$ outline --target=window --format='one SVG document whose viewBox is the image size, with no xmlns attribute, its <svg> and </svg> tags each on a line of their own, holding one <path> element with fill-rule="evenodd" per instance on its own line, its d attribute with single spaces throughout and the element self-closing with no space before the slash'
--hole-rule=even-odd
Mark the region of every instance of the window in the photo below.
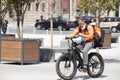
<svg viewBox="0 0 120 80">
<path fill-rule="evenodd" d="M 102 22 L 108 22 L 109 21 L 108 18 L 104 18 L 103 17 Z"/>
<path fill-rule="evenodd" d="M 103 23 L 104 22 L 115 22 L 120 21 L 120 18 L 116 17 L 109 17 L 107 18 L 103 18 L 101 19 Z"/>
<path fill-rule="evenodd" d="M 56 11 L 56 2 L 55 0 L 52 4 L 52 12 L 55 13 Z"/>
<path fill-rule="evenodd" d="M 63 10 L 63 14 L 69 14 L 69 10 Z"/>
<path fill-rule="evenodd" d="M 39 9 L 39 2 L 37 2 L 36 5 L 36 11 L 40 10 Z"/>
<path fill-rule="evenodd" d="M 42 10 L 44 13 L 45 9 L 45 3 L 42 3 Z"/>
<path fill-rule="evenodd" d="M 28 3 L 28 11 L 32 10 L 31 9 L 31 3 Z"/>
<path fill-rule="evenodd" d="M 117 21 L 120 21 L 120 18 L 118 18 Z"/>
<path fill-rule="evenodd" d="M 117 20 L 115 18 L 111 18 L 110 21 L 111 22 L 115 22 Z"/>
<path fill-rule="evenodd" d="M 54 20 L 53 18 L 54 22 L 55 22 L 59 21 L 58 20 L 56 17 Z"/>
</svg>

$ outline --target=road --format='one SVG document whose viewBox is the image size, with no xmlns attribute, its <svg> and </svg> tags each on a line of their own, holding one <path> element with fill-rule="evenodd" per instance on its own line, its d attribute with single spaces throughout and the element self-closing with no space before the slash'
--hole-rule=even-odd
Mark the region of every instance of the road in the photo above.
<svg viewBox="0 0 120 80">
<path fill-rule="evenodd" d="M 50 30 L 46 30 L 42 29 L 44 30 L 39 30 L 35 29 L 33 25 L 28 25 L 23 28 L 23 33 L 34 34 L 50 34 Z M 73 32 L 75 28 L 71 28 L 70 31 L 60 31 L 56 29 L 53 30 L 53 34 L 56 35 L 67 35 Z M 16 33 L 16 27 L 8 27 L 8 29 L 7 33 Z M 113 38 L 118 38 L 118 37 L 120 34 L 118 33 L 112 33 L 111 36 Z"/>
<path fill-rule="evenodd" d="M 25 27 L 24 26 L 23 31 L 24 33 L 28 33 L 33 34 L 31 33 L 36 34 L 50 34 L 50 30 L 43 30 L 45 29 L 39 30 L 35 29 L 34 26 L 30 25 L 29 27 L 29 25 Z M 61 34 L 65 35 L 69 34 L 73 32 L 74 28 L 70 29 L 70 31 L 60 31 L 56 29 L 53 30 L 53 34 Z M 9 32 L 8 30 L 8 32 L 12 33 L 16 33 L 16 27 L 8 27 Z"/>
</svg>

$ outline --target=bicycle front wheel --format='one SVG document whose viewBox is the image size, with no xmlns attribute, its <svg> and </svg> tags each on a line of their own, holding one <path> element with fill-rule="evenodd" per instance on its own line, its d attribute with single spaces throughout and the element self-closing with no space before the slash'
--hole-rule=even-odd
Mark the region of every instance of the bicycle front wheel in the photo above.
<svg viewBox="0 0 120 80">
<path fill-rule="evenodd" d="M 56 71 L 59 77 L 60 77 L 65 80 L 71 80 L 75 75 L 77 71 L 77 64 L 74 58 L 71 58 L 73 57 L 69 54 L 63 54 L 63 55 L 59 57 L 56 63 Z"/>
</svg>

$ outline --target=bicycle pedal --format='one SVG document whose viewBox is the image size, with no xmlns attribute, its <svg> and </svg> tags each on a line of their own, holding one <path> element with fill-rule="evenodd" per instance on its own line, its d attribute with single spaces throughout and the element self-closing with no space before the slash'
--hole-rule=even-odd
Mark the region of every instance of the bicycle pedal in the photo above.
<svg viewBox="0 0 120 80">
<path fill-rule="evenodd" d="M 82 72 L 86 73 L 87 71 L 87 69 L 77 69 L 81 72 Z"/>
</svg>

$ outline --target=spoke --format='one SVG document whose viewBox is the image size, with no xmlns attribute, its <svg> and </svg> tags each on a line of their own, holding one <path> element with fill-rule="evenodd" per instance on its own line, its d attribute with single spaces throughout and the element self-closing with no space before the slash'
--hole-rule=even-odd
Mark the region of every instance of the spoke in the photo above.
<svg viewBox="0 0 120 80">
<path fill-rule="evenodd" d="M 92 74 L 97 74 L 100 70 L 101 66 L 99 58 L 95 56 L 93 56 L 90 60 L 89 64 L 89 68 Z"/>
<path fill-rule="evenodd" d="M 73 63 L 73 62 L 68 60 L 67 62 L 67 60 L 65 61 L 60 63 L 60 69 L 61 73 L 65 76 L 70 76 L 72 73 L 74 68 Z"/>
</svg>

